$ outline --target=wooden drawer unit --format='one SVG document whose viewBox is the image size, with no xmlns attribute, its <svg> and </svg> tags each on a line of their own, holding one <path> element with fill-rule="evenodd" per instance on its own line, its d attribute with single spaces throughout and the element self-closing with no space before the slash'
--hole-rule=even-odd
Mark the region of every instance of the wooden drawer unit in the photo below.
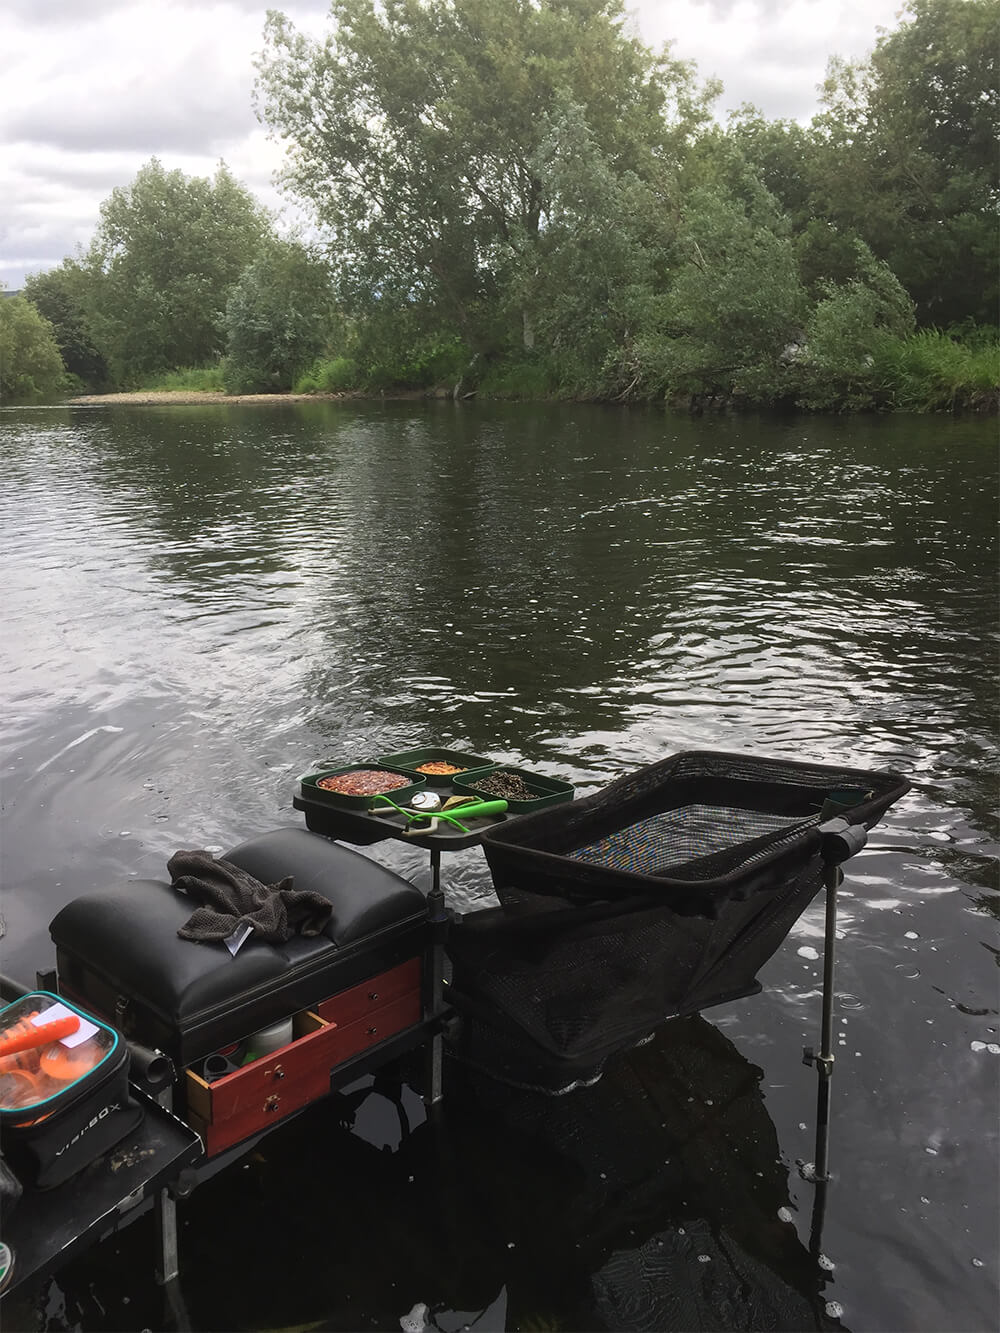
<svg viewBox="0 0 1000 1333">
<path fill-rule="evenodd" d="M 294 1041 L 272 1053 L 209 1084 L 190 1068 L 186 1073 L 187 1121 L 203 1139 L 207 1156 L 211 1156 L 249 1136 L 280 1122 L 286 1116 L 329 1092 L 331 1065 L 336 1062 L 330 1050 L 337 1031 L 336 1025 L 322 1022 L 315 1014 L 303 1012 L 294 1017 Z"/>
<path fill-rule="evenodd" d="M 421 958 L 414 957 L 375 977 L 332 996 L 315 1007 L 316 1013 L 325 1020 L 342 1027 L 375 1012 L 390 1002 L 407 995 L 416 996 L 417 1014 L 410 1022 L 419 1022 L 421 974 Z"/>
<path fill-rule="evenodd" d="M 327 999 L 313 1011 L 302 1011 L 294 1017 L 293 1042 L 209 1084 L 190 1068 L 186 1073 L 187 1121 L 203 1139 L 208 1158 L 282 1121 L 285 1117 L 330 1093 L 331 1072 L 345 1061 L 418 1024 L 422 1019 L 421 960 L 415 957 L 378 976 Z"/>
</svg>

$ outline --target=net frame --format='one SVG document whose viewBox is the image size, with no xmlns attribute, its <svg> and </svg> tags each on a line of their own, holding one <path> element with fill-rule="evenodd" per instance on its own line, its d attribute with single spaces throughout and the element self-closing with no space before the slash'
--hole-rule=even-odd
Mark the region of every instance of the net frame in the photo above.
<svg viewBox="0 0 1000 1333">
<path fill-rule="evenodd" d="M 818 850 L 822 837 L 818 828 L 832 800 L 845 820 L 871 829 L 885 811 L 910 788 L 905 778 L 891 770 L 868 770 L 715 751 L 685 751 L 642 768 L 575 802 L 553 806 L 492 827 L 482 835 L 482 845 L 500 902 L 522 903 L 525 895 L 548 894 L 577 901 L 655 894 L 679 912 L 715 913 L 726 898 L 747 896 L 782 880 Z M 735 833 L 730 844 L 715 839 L 703 855 L 693 855 L 653 872 L 583 857 L 580 852 L 671 814 L 679 827 L 693 808 L 705 824 L 712 809 Z M 852 794 L 854 800 L 838 801 L 835 797 Z"/>
</svg>

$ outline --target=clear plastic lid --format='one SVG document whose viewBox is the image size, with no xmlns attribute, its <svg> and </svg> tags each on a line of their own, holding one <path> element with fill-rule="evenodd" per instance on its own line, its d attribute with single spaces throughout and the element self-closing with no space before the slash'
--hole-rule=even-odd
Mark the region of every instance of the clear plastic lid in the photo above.
<svg viewBox="0 0 1000 1333">
<path fill-rule="evenodd" d="M 97 1068 L 117 1046 L 118 1036 L 113 1030 L 88 1017 L 58 997 L 45 992 L 34 992 L 0 1010 L 0 1112 L 21 1111 L 36 1107 L 40 1109 Z"/>
</svg>

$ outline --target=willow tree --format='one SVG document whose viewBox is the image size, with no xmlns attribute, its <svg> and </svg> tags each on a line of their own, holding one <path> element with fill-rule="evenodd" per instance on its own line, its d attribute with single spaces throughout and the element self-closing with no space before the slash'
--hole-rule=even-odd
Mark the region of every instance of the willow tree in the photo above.
<svg viewBox="0 0 1000 1333">
<path fill-rule="evenodd" d="M 311 207 L 327 233 L 340 276 L 341 295 L 349 305 L 393 304 L 457 330 L 475 351 L 493 348 L 507 336 L 512 283 L 522 290 L 518 335 L 530 345 L 535 321 L 523 274 L 530 273 L 555 206 L 553 178 L 540 169 L 541 151 L 567 105 L 577 109 L 604 168 L 642 180 L 661 177 L 707 115 L 708 93 L 698 92 L 691 66 L 648 48 L 629 32 L 622 0 L 332 0 L 332 31 L 323 41 L 310 40 L 274 11 L 268 16 L 265 51 L 258 64 L 257 107 L 260 118 L 288 145 L 287 186 Z"/>
</svg>

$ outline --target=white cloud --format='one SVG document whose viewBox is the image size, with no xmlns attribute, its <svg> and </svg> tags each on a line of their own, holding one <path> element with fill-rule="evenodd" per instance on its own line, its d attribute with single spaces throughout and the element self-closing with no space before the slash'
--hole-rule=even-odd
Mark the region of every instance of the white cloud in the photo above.
<svg viewBox="0 0 1000 1333">
<path fill-rule="evenodd" d="M 115 186 L 127 184 L 151 155 L 190 174 L 211 175 L 220 157 L 266 206 L 276 210 L 283 204 L 272 183 L 280 152 L 255 121 L 251 102 L 254 54 L 261 50 L 267 0 L 3 0 L 3 66 L 0 87 L 0 281 L 19 288 L 25 273 L 51 267 L 92 238 L 100 204 Z M 816 89 L 831 53 L 861 57 L 875 44 L 877 24 L 893 25 L 900 0 L 640 0 L 630 7 L 638 34 L 651 46 L 672 40 L 674 55 L 695 60 L 702 77 L 717 75 L 726 84 L 718 114 L 751 100 L 768 116 L 807 120 L 817 107 Z M 315 35 L 325 31 L 328 0 L 274 0 L 300 29 Z"/>
<path fill-rule="evenodd" d="M 830 55 L 861 58 L 875 46 L 879 27 L 895 27 L 900 10 L 901 0 L 641 0 L 631 8 L 643 40 L 654 46 L 670 41 L 674 56 L 694 60 L 702 77 L 720 77 L 725 87 L 717 109 L 722 113 L 751 101 L 769 117 L 807 121 L 818 108 L 818 91 Z"/>
</svg>

